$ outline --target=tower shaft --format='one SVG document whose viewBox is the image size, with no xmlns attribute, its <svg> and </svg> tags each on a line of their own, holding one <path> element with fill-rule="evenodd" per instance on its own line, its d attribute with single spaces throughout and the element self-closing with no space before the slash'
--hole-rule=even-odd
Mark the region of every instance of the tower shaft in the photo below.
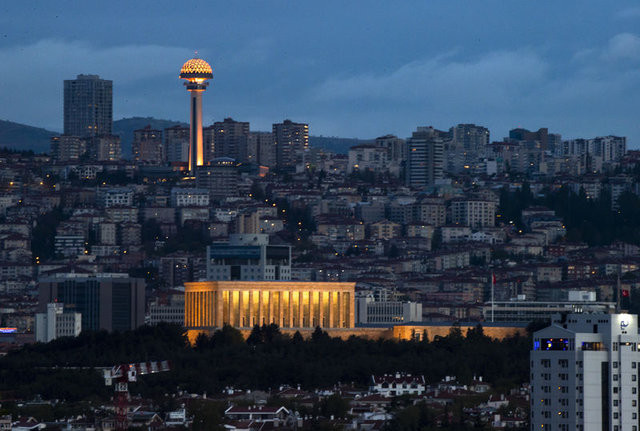
<svg viewBox="0 0 640 431">
<path fill-rule="evenodd" d="M 189 170 L 192 176 L 194 175 L 196 166 L 202 166 L 204 163 L 202 119 L 202 94 L 205 88 L 196 88 L 192 89 L 188 89 L 191 95 L 190 100 L 191 108 L 190 135 L 189 158 Z"/>
</svg>

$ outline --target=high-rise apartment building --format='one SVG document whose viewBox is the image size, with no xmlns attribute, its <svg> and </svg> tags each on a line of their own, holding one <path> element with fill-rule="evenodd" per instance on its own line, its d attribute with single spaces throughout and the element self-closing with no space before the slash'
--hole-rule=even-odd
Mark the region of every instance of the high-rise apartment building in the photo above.
<svg viewBox="0 0 640 431">
<path fill-rule="evenodd" d="M 242 122 L 236 121 L 231 118 L 226 118 L 221 122 L 216 122 L 213 124 L 214 132 L 214 158 L 225 157 L 232 158 L 239 162 L 246 162 L 246 153 L 247 141 L 249 134 L 249 122 Z"/>
<path fill-rule="evenodd" d="M 547 150 L 549 140 L 548 135 L 548 128 L 540 128 L 537 132 L 532 132 L 526 129 L 522 128 L 517 128 L 509 131 L 509 140 L 514 141 L 535 141 L 540 143 L 542 150 Z"/>
<path fill-rule="evenodd" d="M 437 180 L 443 178 L 443 157 L 444 139 L 448 136 L 447 132 L 437 130 L 432 127 L 418 127 L 417 131 L 413 132 L 412 137 L 407 140 L 406 182 L 408 186 L 417 188 L 433 186 Z"/>
<path fill-rule="evenodd" d="M 216 158 L 215 153 L 215 129 L 213 125 L 207 127 L 203 127 L 203 148 L 204 160 L 205 164 L 209 163 Z"/>
<path fill-rule="evenodd" d="M 638 379 L 640 361 L 637 316 L 628 314 L 583 314 L 556 315 L 550 326 L 534 333 L 532 350 L 530 354 L 531 366 L 531 430 L 589 431 L 596 430 L 619 431 L 637 431 L 639 426 Z"/>
<path fill-rule="evenodd" d="M 134 160 L 141 163 L 155 165 L 162 164 L 165 159 L 165 154 L 162 139 L 162 131 L 153 129 L 149 125 L 142 129 L 134 130 L 134 137 L 132 145 L 132 152 Z"/>
<path fill-rule="evenodd" d="M 290 120 L 286 120 L 282 123 L 273 124 L 273 133 L 276 150 L 276 165 L 277 169 L 282 169 L 294 167 L 296 163 L 302 161 L 302 154 L 309 146 L 309 128 L 308 124 L 302 123 L 295 123 Z"/>
<path fill-rule="evenodd" d="M 187 127 L 177 125 L 175 126 L 164 129 L 164 146 L 167 162 L 188 162 L 189 152 L 190 129 Z"/>
<path fill-rule="evenodd" d="M 271 132 L 266 132 L 256 131 L 251 133 L 250 131 L 247 146 L 246 163 L 254 163 L 271 168 L 276 167 L 276 150 L 273 133 Z"/>
<path fill-rule="evenodd" d="M 406 160 L 407 154 L 407 149 L 405 140 L 394 135 L 385 135 L 375 139 L 375 146 L 385 148 L 387 151 L 387 159 L 391 162 L 402 162 Z"/>
<path fill-rule="evenodd" d="M 113 118 L 113 104 L 112 100 L 113 84 L 111 80 L 100 79 L 98 75 L 80 75 L 74 80 L 64 80 L 64 134 L 72 136 L 85 137 L 104 135 L 111 135 Z"/>
<path fill-rule="evenodd" d="M 490 141 L 490 133 L 487 128 L 473 124 L 458 124 L 458 125 L 450 129 L 450 134 L 453 141 L 459 144 L 463 148 L 468 151 L 483 152 Z"/>
</svg>

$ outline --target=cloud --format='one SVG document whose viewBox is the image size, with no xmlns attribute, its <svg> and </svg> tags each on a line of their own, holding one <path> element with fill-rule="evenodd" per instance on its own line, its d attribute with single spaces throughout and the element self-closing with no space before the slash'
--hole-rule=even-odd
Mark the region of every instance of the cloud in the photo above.
<svg viewBox="0 0 640 431">
<path fill-rule="evenodd" d="M 446 54 L 435 58 L 408 63 L 387 74 L 366 74 L 345 78 L 333 78 L 324 82 L 313 91 L 313 96 L 317 101 L 348 100 L 360 99 L 371 100 L 385 100 L 395 102 L 426 103 L 438 96 L 438 103 L 445 102 L 441 98 L 458 102 L 462 101 L 495 104 L 510 103 L 521 91 L 526 92 L 526 87 L 537 84 L 543 79 L 548 66 L 539 56 L 529 50 L 492 52 L 474 60 L 454 60 L 455 54 Z"/>
<path fill-rule="evenodd" d="M 634 34 L 628 33 L 620 33 L 611 38 L 605 51 L 604 52 L 604 57 L 608 59 L 617 60 L 640 60 L 640 37 Z"/>
</svg>

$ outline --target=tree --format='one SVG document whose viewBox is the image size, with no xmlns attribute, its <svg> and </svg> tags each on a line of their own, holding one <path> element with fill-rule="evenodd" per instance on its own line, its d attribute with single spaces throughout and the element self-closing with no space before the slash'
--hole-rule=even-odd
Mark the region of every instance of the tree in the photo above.
<svg viewBox="0 0 640 431">
<path fill-rule="evenodd" d="M 224 430 L 222 418 L 224 411 L 224 405 L 215 402 L 202 400 L 204 401 L 194 401 L 189 406 L 189 414 L 193 416 L 192 430 L 197 431 Z"/>
<path fill-rule="evenodd" d="M 244 344 L 245 340 L 241 332 L 235 328 L 225 323 L 222 328 L 216 331 L 212 336 L 210 340 L 211 345 L 215 348 L 225 346 L 235 346 L 239 345 Z"/>
<path fill-rule="evenodd" d="M 334 394 L 322 400 L 320 404 L 320 413 L 325 417 L 343 418 L 347 417 L 347 415 L 349 408 L 349 403 L 338 394 Z"/>
</svg>

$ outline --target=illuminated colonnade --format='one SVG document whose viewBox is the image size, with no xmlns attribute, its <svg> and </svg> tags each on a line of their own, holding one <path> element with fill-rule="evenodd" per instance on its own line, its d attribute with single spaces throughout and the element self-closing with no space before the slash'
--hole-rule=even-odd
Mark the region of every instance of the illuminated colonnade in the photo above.
<svg viewBox="0 0 640 431">
<path fill-rule="evenodd" d="M 324 328 L 354 328 L 354 299 L 355 283 L 309 282 L 267 281 L 211 281 L 185 283 L 185 325 L 188 329 L 205 328 L 219 328 L 226 324 L 239 328 L 249 328 L 255 325 L 275 324 L 282 328 L 313 328 L 317 326 Z"/>
</svg>

